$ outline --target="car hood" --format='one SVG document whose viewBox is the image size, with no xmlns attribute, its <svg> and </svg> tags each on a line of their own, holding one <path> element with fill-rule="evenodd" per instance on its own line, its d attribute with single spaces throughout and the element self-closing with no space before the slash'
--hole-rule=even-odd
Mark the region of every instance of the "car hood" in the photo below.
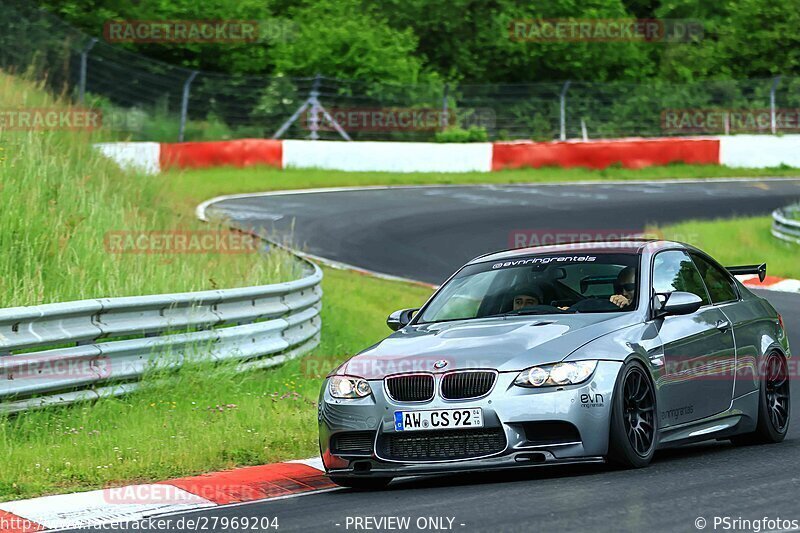
<svg viewBox="0 0 800 533">
<path fill-rule="evenodd" d="M 413 372 L 442 372 L 461 369 L 490 368 L 502 371 L 518 371 L 531 366 L 559 362 L 583 345 L 599 337 L 640 322 L 637 312 L 604 313 L 493 318 L 445 322 L 406 327 L 350 359 L 338 368 L 334 373 L 364 377 L 368 379 L 380 379 L 390 374 Z"/>
</svg>

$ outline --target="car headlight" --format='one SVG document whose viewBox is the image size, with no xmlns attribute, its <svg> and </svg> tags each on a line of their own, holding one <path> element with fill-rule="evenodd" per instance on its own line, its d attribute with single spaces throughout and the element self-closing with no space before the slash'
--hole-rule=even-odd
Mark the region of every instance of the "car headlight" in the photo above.
<svg viewBox="0 0 800 533">
<path fill-rule="evenodd" d="M 514 381 L 515 385 L 526 387 L 540 387 L 579 384 L 589 379 L 592 375 L 597 365 L 596 359 L 589 361 L 582 361 L 559 363 L 551 365 L 532 367 L 521 372 Z"/>
<path fill-rule="evenodd" d="M 372 391 L 368 382 L 362 378 L 346 376 L 332 376 L 329 382 L 329 392 L 334 398 L 347 399 L 361 398 L 370 395 Z"/>
</svg>

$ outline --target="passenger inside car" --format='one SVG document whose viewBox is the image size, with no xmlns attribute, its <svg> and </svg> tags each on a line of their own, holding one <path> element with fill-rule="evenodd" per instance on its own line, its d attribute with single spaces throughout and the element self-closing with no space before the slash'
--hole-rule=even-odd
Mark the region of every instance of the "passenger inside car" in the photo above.
<svg viewBox="0 0 800 533">
<path fill-rule="evenodd" d="M 635 305 L 636 275 L 636 268 L 628 266 L 620 271 L 614 284 L 614 288 L 615 294 L 610 297 L 609 301 L 617 306 L 621 309 L 628 309 Z"/>
</svg>

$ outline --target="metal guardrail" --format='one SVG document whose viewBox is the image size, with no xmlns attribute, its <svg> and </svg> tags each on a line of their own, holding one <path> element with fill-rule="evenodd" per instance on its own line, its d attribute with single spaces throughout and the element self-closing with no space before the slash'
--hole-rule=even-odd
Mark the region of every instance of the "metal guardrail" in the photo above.
<svg viewBox="0 0 800 533">
<path fill-rule="evenodd" d="M 233 289 L 134 297 L 98 299 L 24 307 L 0 309 L 0 412 L 15 412 L 37 407 L 124 394 L 136 388 L 145 371 L 152 368 L 177 368 L 195 357 L 210 361 L 236 360 L 242 369 L 273 366 L 308 352 L 319 343 L 322 273 L 318 266 L 305 262 L 306 277 L 292 282 Z"/>
<path fill-rule="evenodd" d="M 791 242 L 796 244 L 800 244 L 800 219 L 791 217 L 790 212 L 800 213 L 800 208 L 794 208 L 793 207 L 776 209 L 772 214 L 773 222 L 771 231 L 773 236 L 783 240 Z"/>
</svg>

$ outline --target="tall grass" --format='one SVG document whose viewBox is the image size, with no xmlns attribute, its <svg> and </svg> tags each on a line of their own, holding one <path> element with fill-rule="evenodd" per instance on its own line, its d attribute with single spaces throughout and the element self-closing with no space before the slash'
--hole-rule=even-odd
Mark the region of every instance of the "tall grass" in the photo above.
<svg viewBox="0 0 800 533">
<path fill-rule="evenodd" d="M 181 215 L 164 192 L 163 178 L 122 171 L 91 148 L 91 141 L 103 133 L 80 131 L 5 131 L 0 128 L 0 258 L 0 307 L 27 305 L 76 299 L 184 291 L 262 284 L 285 280 L 296 275 L 294 264 L 285 253 L 274 251 L 259 258 L 250 253 L 226 254 L 215 252 L 199 254 L 162 253 L 140 254 L 109 252 L 104 240 L 108 232 L 123 231 L 142 232 L 213 229 L 197 221 L 188 213 Z M 0 72 L 0 109 L 65 108 L 65 104 L 47 94 L 36 84 Z"/>
<path fill-rule="evenodd" d="M 162 178 L 122 171 L 91 148 L 99 133 L 52 131 L 0 131 L 0 308 L 88 298 L 162 293 L 263 284 L 294 279 L 302 273 L 290 255 L 277 249 L 262 253 L 142 254 L 114 253 L 106 248 L 107 232 L 163 232 L 223 229 L 196 221 L 191 213 L 179 214 L 181 202 L 168 194 Z M 298 380 L 299 360 L 278 370 L 238 373 L 233 364 L 194 363 L 176 372 L 151 372 L 145 379 L 146 386 L 128 396 L 0 417 L 0 499 L 5 500 L 50 493 L 65 492 L 137 480 L 152 480 L 245 464 L 254 464 L 312 452 L 314 407 L 319 382 Z M 0 73 L 0 109 L 65 108 L 66 104 L 46 94 L 39 85 Z"/>
</svg>

